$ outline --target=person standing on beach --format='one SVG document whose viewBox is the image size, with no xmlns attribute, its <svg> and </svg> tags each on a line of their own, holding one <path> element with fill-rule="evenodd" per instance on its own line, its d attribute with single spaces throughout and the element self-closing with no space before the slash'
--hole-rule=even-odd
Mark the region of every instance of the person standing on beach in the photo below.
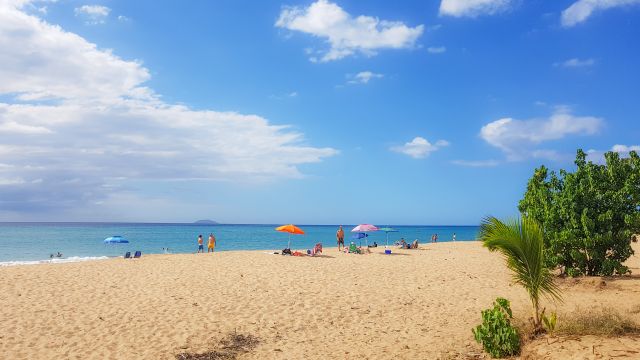
<svg viewBox="0 0 640 360">
<path fill-rule="evenodd" d="M 208 253 L 210 252 L 214 252 L 215 245 L 216 241 L 215 237 L 211 232 L 208 239 Z"/>
<path fill-rule="evenodd" d="M 199 235 L 198 238 L 197 243 L 198 241 L 198 249 L 197 253 L 202 253 L 204 252 L 203 245 L 203 239 L 202 235 Z"/>
<path fill-rule="evenodd" d="M 343 249 L 344 247 L 344 231 L 342 227 L 342 225 L 340 225 L 338 231 L 337 229 L 336 238 L 337 236 L 338 249 L 340 252 L 341 244 Z"/>
<path fill-rule="evenodd" d="M 452 241 L 453 240 L 455 243 L 456 239 L 456 233 L 453 233 Z"/>
</svg>

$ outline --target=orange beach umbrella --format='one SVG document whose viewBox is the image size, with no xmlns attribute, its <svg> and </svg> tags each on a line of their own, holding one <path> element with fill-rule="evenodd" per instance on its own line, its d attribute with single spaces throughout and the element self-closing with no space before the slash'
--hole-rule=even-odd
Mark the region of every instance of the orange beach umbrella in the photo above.
<svg viewBox="0 0 640 360">
<path fill-rule="evenodd" d="M 289 233 L 289 238 L 288 247 L 286 248 L 290 248 L 290 244 L 291 234 L 300 234 L 300 235 L 304 234 L 304 231 L 298 227 L 292 224 L 287 224 L 289 225 L 284 225 L 276 228 L 275 230 L 277 231 Z"/>
</svg>

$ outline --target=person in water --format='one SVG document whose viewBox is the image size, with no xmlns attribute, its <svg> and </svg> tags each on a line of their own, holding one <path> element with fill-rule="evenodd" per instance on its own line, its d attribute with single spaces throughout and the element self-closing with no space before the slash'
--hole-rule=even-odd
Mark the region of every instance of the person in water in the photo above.
<svg viewBox="0 0 640 360">
<path fill-rule="evenodd" d="M 341 248 L 341 245 L 343 249 L 344 247 L 344 231 L 342 227 L 342 225 L 340 225 L 339 228 L 336 233 L 338 247 L 339 252 Z"/>
<path fill-rule="evenodd" d="M 214 250 L 216 242 L 215 236 L 211 233 L 210 234 L 208 240 L 208 252 L 214 252 Z"/>
<path fill-rule="evenodd" d="M 204 252 L 203 245 L 203 239 L 202 235 L 199 235 L 198 238 L 197 243 L 198 241 L 198 249 L 197 253 L 202 253 Z"/>
</svg>

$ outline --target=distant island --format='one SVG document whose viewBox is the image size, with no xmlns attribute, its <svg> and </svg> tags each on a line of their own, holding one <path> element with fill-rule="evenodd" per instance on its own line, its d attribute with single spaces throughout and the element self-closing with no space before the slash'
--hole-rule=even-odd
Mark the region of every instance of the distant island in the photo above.
<svg viewBox="0 0 640 360">
<path fill-rule="evenodd" d="M 218 222 L 211 220 L 198 220 L 194 222 L 194 224 L 205 225 L 214 225 L 219 224 Z"/>
</svg>

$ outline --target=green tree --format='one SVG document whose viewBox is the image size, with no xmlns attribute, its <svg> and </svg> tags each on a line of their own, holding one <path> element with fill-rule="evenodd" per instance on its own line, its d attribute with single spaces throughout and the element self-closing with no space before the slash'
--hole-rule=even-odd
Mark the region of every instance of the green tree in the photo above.
<svg viewBox="0 0 640 360">
<path fill-rule="evenodd" d="M 480 239 L 487 248 L 492 251 L 499 251 L 504 256 L 507 266 L 512 272 L 513 280 L 527 291 L 533 307 L 533 324 L 535 333 L 543 332 L 542 319 L 543 315 L 540 310 L 540 295 L 559 300 L 561 299 L 559 290 L 549 269 L 544 262 L 544 247 L 543 232 L 537 221 L 526 216 L 522 216 L 521 218 L 503 222 L 494 217 L 488 217 L 482 221 L 480 229 Z"/>
<path fill-rule="evenodd" d="M 575 172 L 560 170 L 559 176 L 542 166 L 535 170 L 533 177 L 529 180 L 524 198 L 519 202 L 519 210 L 524 214 L 538 221 L 544 229 L 546 264 L 550 267 L 559 267 L 565 273 L 572 276 L 583 275 L 604 275 L 623 274 L 629 271 L 622 263 L 632 255 L 633 251 L 630 244 L 632 235 L 640 230 L 640 159 L 635 151 L 630 152 L 629 158 L 621 158 L 617 152 L 609 152 L 604 155 L 606 164 L 597 164 L 586 160 L 586 155 L 582 150 L 578 150 L 575 162 L 576 166 Z"/>
</svg>

